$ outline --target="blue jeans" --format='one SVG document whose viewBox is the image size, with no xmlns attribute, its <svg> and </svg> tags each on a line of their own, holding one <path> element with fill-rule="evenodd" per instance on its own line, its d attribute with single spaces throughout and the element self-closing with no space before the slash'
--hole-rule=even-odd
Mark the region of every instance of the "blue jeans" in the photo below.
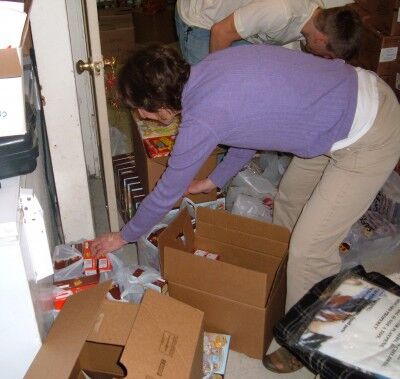
<svg viewBox="0 0 400 379">
<path fill-rule="evenodd" d="M 177 10 L 175 10 L 175 19 L 177 35 L 178 36 L 181 52 L 185 60 L 191 65 L 193 65 L 199 62 L 209 54 L 210 34 L 210 30 L 205 29 L 193 26 L 189 26 L 179 17 Z M 231 47 L 244 44 L 249 44 L 249 42 L 244 40 L 240 40 L 232 43 Z"/>
</svg>

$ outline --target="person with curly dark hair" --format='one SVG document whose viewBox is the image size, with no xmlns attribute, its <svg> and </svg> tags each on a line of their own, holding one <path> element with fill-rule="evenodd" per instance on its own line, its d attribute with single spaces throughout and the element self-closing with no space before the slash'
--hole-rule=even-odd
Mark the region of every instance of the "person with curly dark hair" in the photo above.
<svg viewBox="0 0 400 379">
<path fill-rule="evenodd" d="M 151 193 L 144 199 L 133 218 L 118 232 L 99 236 L 92 244 L 95 254 L 105 254 L 137 240 L 159 222 L 185 192 L 195 194 L 221 188 L 252 159 L 257 150 L 288 152 L 294 156 L 280 183 L 274 204 L 273 222 L 288 228 L 291 232 L 287 273 L 287 287 L 286 310 L 290 308 L 317 282 L 340 271 L 341 264 L 338 247 L 352 226 L 367 209 L 399 160 L 400 152 L 400 107 L 395 95 L 388 85 L 373 73 L 347 64 L 338 58 L 330 60 L 276 46 L 264 45 L 228 48 L 211 54 L 198 64 L 191 67 L 172 49 L 157 44 L 136 51 L 121 70 L 119 76 L 119 92 L 127 105 L 138 110 L 141 117 L 160 121 L 166 125 L 180 112 L 182 120 L 166 170 Z M 280 349 L 264 358 L 264 365 L 271 370 L 285 372 L 301 368 L 285 349 Z M 230 147 L 223 160 L 205 180 L 193 180 L 197 172 L 219 143 Z"/>
<path fill-rule="evenodd" d="M 327 58 L 339 58 L 347 60 L 353 57 L 359 48 L 362 29 L 361 20 L 357 13 L 347 6 L 324 8 L 319 0 L 177 0 L 175 22 L 181 50 L 186 61 L 192 65 L 197 63 L 210 53 L 228 47 L 247 43 L 260 44 L 284 45 L 300 41 L 306 51 Z"/>
</svg>

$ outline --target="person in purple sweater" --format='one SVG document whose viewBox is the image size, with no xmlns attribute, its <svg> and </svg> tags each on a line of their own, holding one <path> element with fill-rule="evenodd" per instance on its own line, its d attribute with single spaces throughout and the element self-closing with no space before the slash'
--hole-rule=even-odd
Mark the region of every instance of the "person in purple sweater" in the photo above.
<svg viewBox="0 0 400 379">
<path fill-rule="evenodd" d="M 351 227 L 367 209 L 395 166 L 400 157 L 400 107 L 392 89 L 372 72 L 353 67 L 338 59 L 329 60 L 301 52 L 268 45 L 251 45 L 228 48 L 209 55 L 197 65 L 191 67 L 172 49 L 156 44 L 136 51 L 121 70 L 119 76 L 120 95 L 128 106 L 137 109 L 142 118 L 157 120 L 167 125 L 177 113 L 181 113 L 182 121 L 167 168 L 154 189 L 141 204 L 134 217 L 118 232 L 99 236 L 93 243 L 95 254 L 105 254 L 137 240 L 159 222 L 185 192 L 193 193 L 208 192 L 217 187 L 222 187 L 251 160 L 258 149 L 293 153 L 294 157 L 281 182 L 275 199 L 273 222 L 291 229 L 287 275 L 287 289 L 286 310 L 290 308 L 317 282 L 338 272 L 341 265 L 338 248 Z M 264 358 L 266 368 L 280 372 L 292 371 L 302 366 L 285 350 L 281 348 Z M 228 145 L 229 149 L 224 159 L 207 178 L 199 181 L 193 179 L 199 169 L 218 144 Z"/>
</svg>

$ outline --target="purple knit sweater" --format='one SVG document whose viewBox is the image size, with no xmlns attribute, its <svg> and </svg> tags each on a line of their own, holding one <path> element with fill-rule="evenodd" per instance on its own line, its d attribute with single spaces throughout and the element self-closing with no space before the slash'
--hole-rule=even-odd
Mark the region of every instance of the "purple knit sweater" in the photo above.
<svg viewBox="0 0 400 379">
<path fill-rule="evenodd" d="M 125 240 L 133 242 L 153 227 L 173 206 L 182 195 L 202 165 L 219 143 L 231 147 L 225 157 L 209 177 L 220 188 L 252 158 L 256 150 L 267 150 L 289 152 L 301 157 L 314 157 L 328 152 L 335 142 L 347 137 L 354 118 L 357 100 L 357 75 L 354 69 L 340 60 L 330 60 L 280 47 L 264 45 L 245 45 L 226 49 L 210 55 L 191 69 L 191 74 L 182 94 L 182 123 L 166 170 L 155 188 L 141 204 L 136 214 L 123 228 L 122 235 Z"/>
</svg>

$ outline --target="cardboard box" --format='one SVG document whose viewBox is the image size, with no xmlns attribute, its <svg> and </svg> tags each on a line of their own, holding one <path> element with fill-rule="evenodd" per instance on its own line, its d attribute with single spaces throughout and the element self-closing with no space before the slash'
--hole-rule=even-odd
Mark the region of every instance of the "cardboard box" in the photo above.
<svg viewBox="0 0 400 379">
<path fill-rule="evenodd" d="M 135 116 L 131 114 L 133 139 L 133 148 L 135 156 L 136 169 L 145 189 L 147 195 L 154 188 L 157 182 L 164 172 L 166 168 L 169 157 L 150 158 L 147 154 L 139 131 L 135 122 Z M 217 148 L 200 169 L 195 179 L 201 179 L 205 178 L 213 171 L 217 164 L 218 155 L 223 153 L 223 149 Z M 214 190 L 207 194 L 188 195 L 189 198 L 196 203 L 212 201 L 217 199 L 217 191 Z M 174 206 L 179 207 L 180 201 Z"/>
<path fill-rule="evenodd" d="M 159 42 L 167 44 L 177 41 L 176 31 L 175 30 L 174 11 L 174 7 L 168 6 L 168 7 L 151 15 L 144 13 L 142 9 L 133 9 L 133 21 L 135 28 L 135 36 L 137 44 L 142 44 L 150 42 Z"/>
<path fill-rule="evenodd" d="M 231 348 L 254 358 L 262 359 L 273 337 L 273 327 L 284 314 L 286 291 L 286 267 L 289 231 L 282 227 L 217 210 L 199 207 L 197 211 L 196 224 L 196 231 L 193 230 L 188 210 L 184 208 L 159 237 L 159 243 L 163 276 L 168 281 L 169 295 L 205 312 L 205 321 L 207 331 L 232 335 Z M 191 254 L 194 249 L 211 251 L 220 255 L 220 260 L 209 260 Z"/>
<path fill-rule="evenodd" d="M 23 30 L 19 47 L 11 48 L 6 48 L 0 49 L 0 137 L 22 135 L 27 133 L 26 126 L 25 107 L 23 57 L 26 43 L 30 42 L 29 35 L 29 18 L 27 17 Z"/>
<path fill-rule="evenodd" d="M 106 15 L 99 13 L 99 23 L 100 37 L 102 53 L 105 58 L 116 57 L 118 64 L 124 63 L 132 52 L 135 46 L 135 32 L 131 12 L 114 13 L 110 15 Z"/>
<path fill-rule="evenodd" d="M 391 75 L 394 69 L 393 66 L 400 62 L 400 36 L 386 36 L 381 32 L 367 23 L 364 23 L 364 28 L 359 55 L 349 63 L 375 72 L 380 76 L 387 75 Z"/>
<path fill-rule="evenodd" d="M 93 288 L 70 297 L 59 314 L 47 337 L 25 376 L 28 379 L 59 378 L 84 378 L 86 373 L 89 377 L 104 378 L 156 378 L 171 379 L 184 378 L 197 379 L 202 378 L 203 313 L 169 297 L 152 291 L 146 291 L 142 303 L 138 305 L 107 300 L 105 297 L 111 285 L 109 281 Z"/>
<path fill-rule="evenodd" d="M 392 89 L 396 95 L 400 103 L 400 63 L 397 63 L 392 66 L 393 71 L 392 71 L 390 75 L 382 75 L 381 77 Z"/>
<path fill-rule="evenodd" d="M 370 21 L 375 28 L 387 35 L 392 36 L 400 35 L 400 19 L 399 10 L 400 0 L 355 0 L 357 4 L 369 12 L 370 16 Z"/>
</svg>

